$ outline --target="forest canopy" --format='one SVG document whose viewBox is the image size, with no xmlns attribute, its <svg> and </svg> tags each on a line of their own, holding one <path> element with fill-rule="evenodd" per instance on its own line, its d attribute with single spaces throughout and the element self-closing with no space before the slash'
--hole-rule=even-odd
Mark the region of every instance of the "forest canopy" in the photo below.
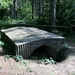
<svg viewBox="0 0 75 75">
<path fill-rule="evenodd" d="M 43 24 L 47 25 L 51 25 L 51 20 L 50 22 L 51 18 L 51 0 L 0 0 L 0 23 L 15 23 L 19 22 L 19 23 L 34 24 L 38 24 L 45 25 Z M 56 0 L 56 25 L 69 25 L 67 26 L 74 25 L 75 23 L 75 0 Z"/>
</svg>

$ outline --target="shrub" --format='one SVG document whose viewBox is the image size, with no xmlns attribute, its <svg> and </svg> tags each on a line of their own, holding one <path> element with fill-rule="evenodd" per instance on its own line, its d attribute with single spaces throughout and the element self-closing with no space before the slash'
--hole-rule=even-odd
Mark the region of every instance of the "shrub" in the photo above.
<svg viewBox="0 0 75 75">
<path fill-rule="evenodd" d="M 19 61 L 23 60 L 23 57 L 21 55 L 17 55 L 12 57 L 16 60 L 15 61 L 19 62 Z"/>
</svg>

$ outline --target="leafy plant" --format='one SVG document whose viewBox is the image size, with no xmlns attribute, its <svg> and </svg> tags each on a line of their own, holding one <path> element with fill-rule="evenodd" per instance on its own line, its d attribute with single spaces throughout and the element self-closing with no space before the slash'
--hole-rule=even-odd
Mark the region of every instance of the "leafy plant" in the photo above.
<svg viewBox="0 0 75 75">
<path fill-rule="evenodd" d="M 73 25 L 75 24 L 75 7 L 74 9 L 75 5 L 75 0 L 57 0 L 57 11 L 56 15 L 57 19 L 56 21 L 57 25 L 70 25 L 68 26 Z"/>
<path fill-rule="evenodd" d="M 67 50 L 67 49 L 71 49 L 72 47 L 67 44 L 69 43 L 64 43 L 59 50 L 57 57 L 57 61 L 59 62 L 65 59 L 65 54 Z"/>
<path fill-rule="evenodd" d="M 5 15 L 7 15 L 7 13 L 10 9 L 10 7 L 13 3 L 12 4 L 12 0 L 0 0 L 0 20 L 4 18 Z"/>
<path fill-rule="evenodd" d="M 21 55 L 17 55 L 12 57 L 16 60 L 15 61 L 19 62 L 19 61 L 23 60 L 23 57 Z"/>
<path fill-rule="evenodd" d="M 46 65 L 49 64 L 56 64 L 56 61 L 53 60 L 53 58 L 47 59 L 49 58 L 43 58 L 45 59 L 41 58 L 43 59 L 39 60 L 39 63 L 42 63 Z"/>
<path fill-rule="evenodd" d="M 12 5 L 12 1 L 10 0 L 0 0 L 0 9 L 9 9 L 10 5 Z"/>
<path fill-rule="evenodd" d="M 10 17 L 7 18 L 2 20 L 0 20 L 1 25 L 2 24 L 21 24 L 19 23 L 24 24 L 25 24 L 25 21 L 23 20 L 16 19 L 18 20 L 16 20 Z"/>
<path fill-rule="evenodd" d="M 52 33 L 60 35 L 64 35 L 66 33 L 64 32 L 60 32 L 62 31 L 56 29 L 52 31 Z"/>
<path fill-rule="evenodd" d="M 10 58 L 12 56 L 10 55 L 4 55 L 4 58 Z"/>
<path fill-rule="evenodd" d="M 4 42 L 0 41 L 0 47 L 4 45 Z"/>
<path fill-rule="evenodd" d="M 18 5 L 18 11 L 17 9 L 18 15 L 18 19 L 31 20 L 32 16 L 32 9 L 31 2 L 28 0 L 25 2 L 27 3 L 20 1 L 19 2 L 20 6 L 21 4 L 21 9 Z"/>
<path fill-rule="evenodd" d="M 26 66 L 27 64 L 27 63 L 23 61 L 24 62 L 19 63 L 23 66 Z"/>
<path fill-rule="evenodd" d="M 4 55 L 4 61 L 5 61 L 13 56 L 11 55 Z"/>
<path fill-rule="evenodd" d="M 5 60 L 11 58 L 16 59 L 14 60 L 18 62 L 24 59 L 23 58 L 21 55 L 12 56 L 14 55 L 4 55 Z M 22 63 L 20 64 L 27 64 L 24 62 Z"/>
</svg>

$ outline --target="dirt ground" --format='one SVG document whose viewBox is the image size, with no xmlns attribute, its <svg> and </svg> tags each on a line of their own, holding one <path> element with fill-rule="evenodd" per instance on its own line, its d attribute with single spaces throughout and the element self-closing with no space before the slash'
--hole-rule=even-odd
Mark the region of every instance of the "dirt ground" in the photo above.
<svg viewBox="0 0 75 75">
<path fill-rule="evenodd" d="M 75 75 L 75 48 L 74 48 L 67 50 L 66 54 L 67 58 L 63 61 L 59 63 L 55 64 L 51 65 L 53 64 L 48 64 L 46 65 L 37 63 L 39 62 L 35 60 L 24 60 L 20 62 L 16 62 L 13 58 L 5 59 L 3 52 L 2 54 L 2 50 L 0 47 L 0 75 Z M 69 42 L 69 45 L 73 47 L 75 47 L 75 43 Z"/>
</svg>

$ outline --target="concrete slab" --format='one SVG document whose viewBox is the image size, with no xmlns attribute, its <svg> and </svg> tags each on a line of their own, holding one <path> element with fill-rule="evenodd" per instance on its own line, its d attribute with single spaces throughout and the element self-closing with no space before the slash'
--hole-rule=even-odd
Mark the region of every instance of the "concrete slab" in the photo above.
<svg viewBox="0 0 75 75">
<path fill-rule="evenodd" d="M 64 42 L 64 37 L 60 36 L 57 35 L 43 30 L 37 29 L 39 28 L 29 27 L 12 27 L 14 28 L 10 28 L 2 30 L 1 31 L 1 38 L 5 43 L 6 44 L 2 47 L 7 50 L 8 50 L 8 51 L 13 53 L 16 54 L 21 55 L 25 58 L 27 58 L 31 55 L 34 50 L 42 46 L 46 46 L 51 47 L 49 48 L 53 50 L 49 50 L 50 54 L 55 57 L 56 57 L 60 47 Z"/>
</svg>

